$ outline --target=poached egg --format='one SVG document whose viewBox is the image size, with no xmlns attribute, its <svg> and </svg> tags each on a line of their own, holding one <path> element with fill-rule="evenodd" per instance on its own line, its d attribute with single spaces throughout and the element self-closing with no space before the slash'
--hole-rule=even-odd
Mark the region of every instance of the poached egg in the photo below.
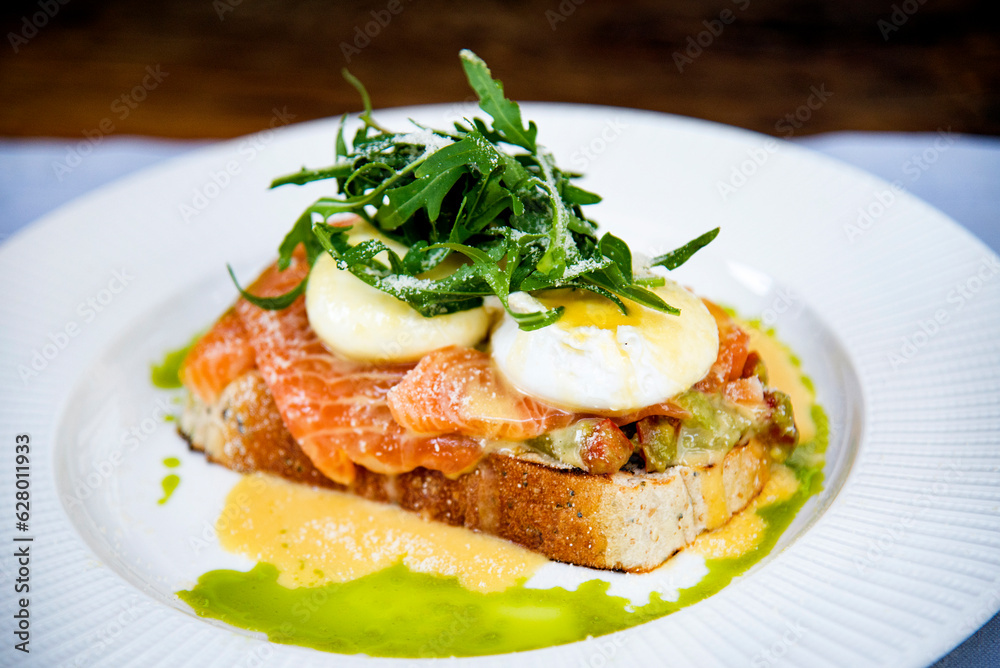
<svg viewBox="0 0 1000 668">
<path fill-rule="evenodd" d="M 628 316 L 609 300 L 582 290 L 553 290 L 533 296 L 523 292 L 510 295 L 509 302 L 514 311 L 530 312 L 562 305 L 565 309 L 561 318 L 552 325 L 531 331 L 522 331 L 512 318 L 505 317 L 492 334 L 492 358 L 508 381 L 524 393 L 561 408 L 584 412 L 628 412 L 662 402 L 687 389 L 705 376 L 717 357 L 719 341 L 716 321 L 700 299 L 678 284 L 667 279 L 666 285 L 652 289 L 665 301 L 681 311 L 680 315 L 672 315 L 626 301 Z"/>
</svg>

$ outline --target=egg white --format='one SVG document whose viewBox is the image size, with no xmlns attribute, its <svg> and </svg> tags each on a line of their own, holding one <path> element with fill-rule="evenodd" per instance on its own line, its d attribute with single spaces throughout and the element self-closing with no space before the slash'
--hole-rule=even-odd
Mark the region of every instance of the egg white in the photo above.
<svg viewBox="0 0 1000 668">
<path fill-rule="evenodd" d="M 564 305 L 566 313 L 553 325 L 532 331 L 521 331 L 513 318 L 505 317 L 492 334 L 492 356 L 497 366 L 509 382 L 526 394 L 557 406 L 576 411 L 627 412 L 662 402 L 691 386 L 705 376 L 717 357 L 719 342 L 716 322 L 701 300 L 680 285 L 668 280 L 665 285 L 653 290 L 667 302 L 681 310 L 680 316 L 671 315 L 631 303 L 629 317 L 624 317 L 612 302 L 580 291 L 560 291 L 541 296 L 542 301 L 526 293 L 511 294 L 509 302 L 515 311 L 529 312 L 539 310 L 544 306 Z"/>
<path fill-rule="evenodd" d="M 482 307 L 435 317 L 424 317 L 404 302 L 363 282 L 348 271 L 339 269 L 331 256 L 324 252 L 317 259 L 311 271 L 305 294 L 306 307 L 310 325 L 324 343 L 332 350 L 353 359 L 377 362 L 409 362 L 418 360 L 430 351 L 451 345 L 473 346 L 485 338 L 492 323 L 492 315 Z M 406 251 L 404 247 L 381 236 L 365 223 L 361 222 L 348 234 L 351 244 L 377 237 L 402 256 Z"/>
</svg>

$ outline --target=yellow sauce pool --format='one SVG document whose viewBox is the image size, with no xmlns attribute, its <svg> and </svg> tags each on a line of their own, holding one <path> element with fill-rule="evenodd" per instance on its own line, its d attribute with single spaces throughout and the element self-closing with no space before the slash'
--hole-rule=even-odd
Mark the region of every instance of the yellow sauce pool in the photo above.
<svg viewBox="0 0 1000 668">
<path fill-rule="evenodd" d="M 548 559 L 499 538 L 429 521 L 393 506 L 368 501 L 345 493 L 308 487 L 262 473 L 245 476 L 231 491 L 216 527 L 221 545 L 227 550 L 276 566 L 280 574 L 277 582 L 284 587 L 311 587 L 354 580 L 399 563 L 416 573 L 456 577 L 461 585 L 471 590 L 485 592 L 503 590 L 531 576 Z"/>
</svg>

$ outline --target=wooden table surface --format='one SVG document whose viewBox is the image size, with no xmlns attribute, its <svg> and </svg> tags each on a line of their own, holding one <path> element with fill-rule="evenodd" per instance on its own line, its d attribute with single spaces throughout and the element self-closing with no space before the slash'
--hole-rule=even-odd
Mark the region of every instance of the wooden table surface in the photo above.
<svg viewBox="0 0 1000 668">
<path fill-rule="evenodd" d="M 154 3 L 77 0 L 16 0 L 1 9 L 5 42 L 0 51 L 0 135 L 78 137 L 115 133 L 184 138 L 231 137 L 262 130 L 272 123 L 276 110 L 301 121 L 360 109 L 356 92 L 339 75 L 345 65 L 368 85 L 376 107 L 463 100 L 470 96 L 456 56 L 460 47 L 472 48 L 487 61 L 513 98 L 629 106 L 695 116 L 783 136 L 839 130 L 931 131 L 947 128 L 959 132 L 1000 135 L 1000 38 L 997 3 L 966 0 L 801 3 L 788 0 L 651 1 L 547 0 L 449 3 L 438 0 L 297 1 L 263 0 L 179 0 Z"/>
</svg>

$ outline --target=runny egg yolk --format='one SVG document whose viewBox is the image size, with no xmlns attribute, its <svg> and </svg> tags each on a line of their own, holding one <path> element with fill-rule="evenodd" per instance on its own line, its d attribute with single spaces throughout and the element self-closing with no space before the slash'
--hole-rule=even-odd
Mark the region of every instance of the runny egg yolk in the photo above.
<svg viewBox="0 0 1000 668">
<path fill-rule="evenodd" d="M 690 387 L 703 377 L 716 359 L 719 343 L 716 322 L 699 298 L 673 281 L 653 290 L 669 304 L 681 310 L 680 315 L 672 315 L 626 301 L 628 313 L 624 315 L 613 302 L 588 292 L 568 290 L 549 291 L 536 297 L 523 293 L 511 294 L 510 303 L 514 310 L 527 312 L 562 306 L 565 312 L 554 325 L 531 331 L 521 331 L 513 319 L 506 317 L 492 334 L 492 355 L 497 366 L 509 382 L 526 394 L 560 407 L 577 411 L 622 412 L 635 410 L 664 401 Z"/>
<path fill-rule="evenodd" d="M 537 300 L 547 308 L 563 307 L 564 312 L 555 325 L 567 331 L 579 331 L 579 328 L 589 326 L 614 332 L 620 326 L 630 326 L 642 329 L 656 326 L 660 313 L 651 309 L 645 308 L 626 300 L 628 314 L 624 313 L 611 301 L 592 292 L 580 290 L 553 290 L 537 295 Z"/>
</svg>

